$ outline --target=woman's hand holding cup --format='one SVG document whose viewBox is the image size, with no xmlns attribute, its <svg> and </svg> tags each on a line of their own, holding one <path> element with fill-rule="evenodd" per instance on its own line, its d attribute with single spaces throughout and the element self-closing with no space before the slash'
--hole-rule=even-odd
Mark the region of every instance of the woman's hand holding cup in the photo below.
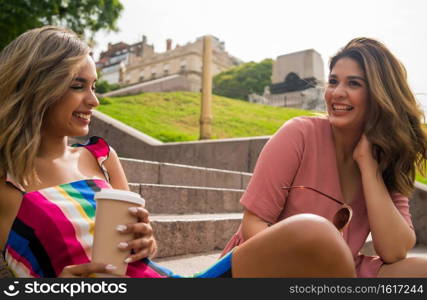
<svg viewBox="0 0 427 300">
<path fill-rule="evenodd" d="M 125 234 L 133 233 L 135 239 L 128 241 L 123 241 L 118 244 L 118 249 L 126 251 L 132 250 L 132 254 L 124 260 L 128 263 L 134 262 L 145 258 L 154 256 L 157 249 L 156 242 L 153 235 L 153 231 L 149 219 L 149 213 L 146 209 L 141 206 L 136 207 L 129 207 L 129 213 L 133 216 L 137 218 L 137 222 L 127 224 L 119 225 L 115 228 L 119 232 Z"/>
<path fill-rule="evenodd" d="M 125 190 L 111 189 L 104 189 L 95 193 L 96 207 L 94 235 L 91 259 L 92 262 L 103 263 L 108 263 L 117 267 L 116 274 L 125 275 L 128 267 L 128 263 L 152 254 L 155 245 L 151 227 L 148 218 L 148 212 L 144 208 L 145 201 L 139 194 Z"/>
<path fill-rule="evenodd" d="M 92 276 L 98 273 L 109 275 L 109 277 L 127 278 L 127 276 L 115 275 L 114 271 L 118 268 L 110 264 L 107 264 L 90 262 L 90 263 L 66 266 L 58 276 L 58 277 L 63 278 L 87 278 Z"/>
</svg>

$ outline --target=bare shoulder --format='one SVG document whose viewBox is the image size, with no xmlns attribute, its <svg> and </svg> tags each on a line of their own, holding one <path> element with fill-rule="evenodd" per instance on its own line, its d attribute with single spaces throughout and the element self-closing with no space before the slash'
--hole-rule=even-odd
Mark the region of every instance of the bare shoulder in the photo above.
<svg viewBox="0 0 427 300">
<path fill-rule="evenodd" d="M 114 149 L 110 147 L 110 151 L 108 157 L 105 161 L 104 164 L 108 171 L 111 172 L 115 172 L 117 167 L 123 168 L 122 167 L 120 161 L 120 160 L 117 153 Z"/>
<path fill-rule="evenodd" d="M 8 207 L 19 206 L 22 198 L 22 193 L 12 186 L 6 182 L 5 178 L 0 178 L 0 214 L 2 214 L 4 210 Z"/>
<path fill-rule="evenodd" d="M 121 164 L 117 153 L 114 149 L 110 147 L 110 152 L 108 158 L 105 162 L 104 164 L 107 170 L 110 177 L 110 183 L 113 187 L 113 188 L 129 190 L 127 179 L 125 173 Z"/>
<path fill-rule="evenodd" d="M 21 192 L 20 192 L 5 181 L 5 178 L 0 178 L 0 249 L 3 249 L 7 239 L 10 229 L 15 218 L 18 212 L 22 200 L 22 196 Z"/>
<path fill-rule="evenodd" d="M 117 152 L 113 149 L 115 148 L 110 147 L 109 155 L 106 161 L 106 163 L 108 163 L 112 161 L 119 161 L 119 158 Z"/>
</svg>

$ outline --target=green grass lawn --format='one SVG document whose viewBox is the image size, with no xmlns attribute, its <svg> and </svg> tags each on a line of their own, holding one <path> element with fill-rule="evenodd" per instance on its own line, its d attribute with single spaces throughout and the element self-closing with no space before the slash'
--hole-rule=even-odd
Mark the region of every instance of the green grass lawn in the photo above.
<svg viewBox="0 0 427 300">
<path fill-rule="evenodd" d="M 98 110 L 163 142 L 192 141 L 199 139 L 199 126 L 201 94 L 192 92 L 171 92 L 169 93 L 145 93 L 138 95 L 122 97 L 106 98 L 102 99 Z M 212 103 L 212 139 L 272 135 L 287 120 L 300 115 L 315 115 L 310 111 L 261 105 L 214 95 Z"/>
<path fill-rule="evenodd" d="M 192 141 L 199 139 L 199 125 L 201 94 L 192 92 L 171 92 L 169 93 L 146 93 L 132 96 L 108 98 L 101 99 L 101 103 L 98 110 L 163 142 Z M 213 139 L 272 135 L 286 121 L 294 117 L 304 115 L 316 115 L 312 112 L 303 110 L 254 104 L 239 100 L 213 95 L 212 114 L 213 119 L 212 128 Z M 417 173 L 416 180 L 427 185 L 427 178 L 423 177 Z"/>
<path fill-rule="evenodd" d="M 416 176 L 416 181 L 418 181 L 422 183 L 427 185 L 427 178 L 422 176 L 421 174 L 417 173 Z"/>
</svg>

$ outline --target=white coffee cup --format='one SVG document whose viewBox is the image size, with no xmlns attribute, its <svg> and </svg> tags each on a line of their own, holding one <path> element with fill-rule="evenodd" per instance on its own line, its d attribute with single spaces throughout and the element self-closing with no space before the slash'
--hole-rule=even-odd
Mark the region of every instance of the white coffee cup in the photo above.
<svg viewBox="0 0 427 300">
<path fill-rule="evenodd" d="M 130 207 L 145 206 L 145 200 L 139 194 L 129 191 L 114 189 L 103 189 L 95 194 L 94 198 L 96 202 L 95 226 L 92 253 L 92 262 L 95 262 L 111 264 L 117 268 L 114 273 L 120 275 L 126 275 L 127 265 L 124 261 L 130 254 L 130 251 L 123 251 L 118 248 L 118 243 L 128 241 L 133 239 L 133 233 L 126 234 L 120 233 L 116 229 L 118 225 L 123 225 L 137 222 L 136 218 L 128 211 Z"/>
</svg>

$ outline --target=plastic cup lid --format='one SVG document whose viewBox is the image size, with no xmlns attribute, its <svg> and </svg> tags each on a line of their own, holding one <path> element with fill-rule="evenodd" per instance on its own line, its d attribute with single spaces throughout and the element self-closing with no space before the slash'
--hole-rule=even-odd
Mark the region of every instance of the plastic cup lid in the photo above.
<svg viewBox="0 0 427 300">
<path fill-rule="evenodd" d="M 141 205 L 145 205 L 145 201 L 139 194 L 129 191 L 122 190 L 116 189 L 101 189 L 101 191 L 95 193 L 94 200 L 101 199 L 107 199 L 125 201 Z"/>
</svg>

